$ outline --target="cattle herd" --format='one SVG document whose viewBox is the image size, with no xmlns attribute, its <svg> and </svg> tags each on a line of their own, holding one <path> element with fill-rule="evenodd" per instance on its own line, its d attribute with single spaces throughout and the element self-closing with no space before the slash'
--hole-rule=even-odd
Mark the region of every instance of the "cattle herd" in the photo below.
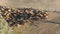
<svg viewBox="0 0 60 34">
<path fill-rule="evenodd" d="M 45 10 L 42 11 L 37 9 L 29 8 L 12 8 L 4 6 L 0 6 L 0 13 L 2 16 L 6 21 L 9 25 L 10 26 L 15 26 L 13 25 L 18 26 L 18 23 L 20 25 L 24 25 L 25 23 L 26 22 L 30 20 L 32 21 L 42 19 L 47 19 L 48 18 L 48 14 L 46 10 L 44 11 Z"/>
</svg>

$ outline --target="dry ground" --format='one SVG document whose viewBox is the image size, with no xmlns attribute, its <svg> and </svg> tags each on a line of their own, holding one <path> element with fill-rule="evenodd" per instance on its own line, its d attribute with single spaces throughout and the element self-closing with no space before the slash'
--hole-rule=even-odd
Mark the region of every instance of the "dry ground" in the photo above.
<svg viewBox="0 0 60 34">
<path fill-rule="evenodd" d="M 20 7 L 24 7 L 22 8 L 26 7 L 30 7 L 40 9 L 42 9 L 53 10 L 51 11 L 56 10 L 60 10 L 60 3 L 59 5 L 60 1 L 60 0 L 0 0 L 0 5 L 2 5 L 12 7 L 16 7 L 14 8 Z M 34 24 L 30 23 L 26 23 L 24 26 L 17 28 L 17 31 L 19 31 L 19 34 L 60 34 L 60 24 L 58 24 L 47 22 L 43 22 L 39 20 L 38 21 L 34 21 Z M 59 22 L 60 20 L 60 13 L 50 12 L 49 11 L 49 16 L 48 20 L 55 21 L 55 22 Z"/>
</svg>

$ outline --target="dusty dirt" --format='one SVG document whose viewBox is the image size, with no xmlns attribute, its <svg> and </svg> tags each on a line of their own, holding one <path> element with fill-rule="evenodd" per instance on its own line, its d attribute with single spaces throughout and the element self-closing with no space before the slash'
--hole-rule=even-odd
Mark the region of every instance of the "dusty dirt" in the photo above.
<svg viewBox="0 0 60 34">
<path fill-rule="evenodd" d="M 54 11 L 52 10 L 60 10 L 60 3 L 59 5 L 60 1 L 60 0 L 0 0 L 0 5 L 12 7 L 19 8 L 23 7 L 22 8 L 26 7 L 30 7 L 38 9 L 43 9 L 44 10 L 45 9 Z M 17 29 L 19 32 L 25 32 L 25 34 L 60 34 L 60 24 L 58 24 L 47 22 L 43 22 L 39 20 L 38 21 L 34 21 L 34 23 L 35 24 L 27 23 L 23 26 Z M 49 16 L 48 20 L 50 20 L 56 22 L 60 22 L 60 13 L 53 12 L 49 12 Z"/>
</svg>

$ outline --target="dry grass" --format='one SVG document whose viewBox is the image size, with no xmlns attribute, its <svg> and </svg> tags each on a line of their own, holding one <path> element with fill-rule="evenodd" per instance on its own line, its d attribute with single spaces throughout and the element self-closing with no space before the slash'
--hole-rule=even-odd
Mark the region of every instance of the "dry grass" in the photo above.
<svg viewBox="0 0 60 34">
<path fill-rule="evenodd" d="M 38 21 L 34 21 L 34 23 L 27 22 L 25 25 L 23 25 L 21 27 L 17 27 L 14 30 L 13 27 L 8 27 L 8 25 L 3 18 L 0 17 L 0 25 L 1 27 L 0 27 L 0 32 L 1 34 L 60 34 L 59 32 L 60 32 L 60 25 L 59 24 L 54 24 L 55 23 L 43 22 L 39 20 Z M 57 22 L 60 21 L 59 17 L 60 18 L 59 16 L 60 14 L 57 13 L 51 13 L 49 12 L 49 19 L 48 20 L 57 21 Z M 54 15 L 54 17 L 52 17 Z M 13 32 L 12 29 L 13 29 Z M 52 15 L 52 14 L 54 14 Z M 58 17 L 58 18 L 57 17 Z"/>
</svg>

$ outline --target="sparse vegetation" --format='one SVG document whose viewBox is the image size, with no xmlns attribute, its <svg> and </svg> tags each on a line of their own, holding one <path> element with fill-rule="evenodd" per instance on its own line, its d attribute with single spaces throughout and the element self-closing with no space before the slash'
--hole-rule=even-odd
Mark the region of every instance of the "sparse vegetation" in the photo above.
<svg viewBox="0 0 60 34">
<path fill-rule="evenodd" d="M 40 20 L 36 21 L 34 23 L 30 23 L 30 22 L 26 23 L 27 24 L 20 27 L 14 28 L 13 27 L 9 27 L 8 24 L 2 17 L 0 17 L 0 34 L 40 34 L 41 33 L 41 34 L 56 34 L 56 31 L 57 31 L 57 33 L 60 33 L 58 32 L 60 30 L 60 26 L 52 23 L 51 22 L 49 23 L 48 21 L 47 23 L 43 21 L 43 22 L 42 21 L 39 21 Z M 52 20 L 52 21 L 57 21 L 58 22 L 58 20 L 60 20 L 59 18 L 60 18 L 60 16 L 59 16 L 60 14 L 58 14 L 56 12 L 54 14 L 53 13 L 50 13 L 49 18 L 50 20 Z M 58 19 L 55 18 L 58 17 Z M 52 17 L 54 15 L 54 17 Z M 59 16 L 59 17 L 58 16 Z M 60 22 L 60 21 L 59 22 Z"/>
<path fill-rule="evenodd" d="M 11 26 L 10 28 L 3 18 L 0 17 L 0 34 L 17 34 L 19 33 L 15 30 L 12 32 L 11 33 L 12 28 Z"/>
</svg>

